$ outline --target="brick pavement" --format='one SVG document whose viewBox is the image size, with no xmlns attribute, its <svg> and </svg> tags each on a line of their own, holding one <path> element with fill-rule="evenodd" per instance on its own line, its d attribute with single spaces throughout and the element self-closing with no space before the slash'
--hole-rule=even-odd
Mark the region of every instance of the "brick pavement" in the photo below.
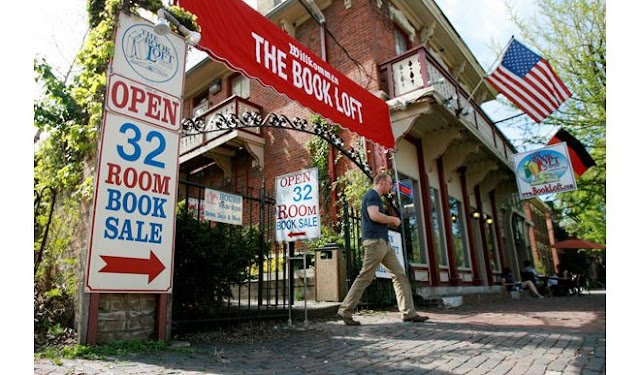
<svg viewBox="0 0 640 375">
<path fill-rule="evenodd" d="M 274 329 L 287 331 L 287 335 L 277 335 L 272 339 L 251 344 L 210 342 L 193 345 L 186 350 L 112 357 L 107 360 L 63 360 L 62 364 L 55 364 L 48 360 L 34 360 L 34 374 L 225 374 L 433 374 L 437 375 L 454 374 L 538 374 L 542 375 L 605 374 L 606 364 L 606 294 L 601 293 L 581 296 L 548 298 L 544 300 L 525 298 L 517 300 L 502 300 L 487 304 L 470 303 L 450 310 L 432 308 L 420 310 L 431 318 L 430 323 L 402 323 L 398 311 L 365 311 L 355 315 L 361 326 L 347 326 L 335 319 L 313 320 L 307 328 L 299 321 L 290 329 L 286 323 L 274 322 Z"/>
</svg>

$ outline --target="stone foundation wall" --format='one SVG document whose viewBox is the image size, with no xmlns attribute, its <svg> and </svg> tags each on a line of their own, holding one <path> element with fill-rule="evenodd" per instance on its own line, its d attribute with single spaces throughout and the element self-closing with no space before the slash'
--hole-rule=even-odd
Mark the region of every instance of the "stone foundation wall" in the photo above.
<svg viewBox="0 0 640 375">
<path fill-rule="evenodd" d="M 101 294 L 99 306 L 98 329 L 97 343 L 100 344 L 120 340 L 130 341 L 135 340 L 154 340 L 155 334 L 156 294 Z"/>
</svg>

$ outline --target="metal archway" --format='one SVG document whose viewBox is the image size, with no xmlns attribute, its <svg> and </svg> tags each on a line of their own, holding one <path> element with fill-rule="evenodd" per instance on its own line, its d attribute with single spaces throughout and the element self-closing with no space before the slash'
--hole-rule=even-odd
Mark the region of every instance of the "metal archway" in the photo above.
<svg viewBox="0 0 640 375">
<path fill-rule="evenodd" d="M 286 116 L 273 113 L 269 113 L 264 117 L 259 113 L 255 111 L 248 111 L 239 116 L 232 113 L 225 115 L 218 113 L 213 114 L 206 122 L 204 118 L 207 114 L 202 115 L 194 118 L 186 118 L 182 120 L 183 136 L 220 131 L 236 129 L 257 128 L 268 127 L 299 131 L 318 136 L 322 138 L 348 158 L 371 180 L 373 180 L 372 172 L 370 167 L 357 150 L 352 147 L 346 150 L 344 140 L 330 130 L 330 126 L 311 123 L 304 119 L 297 117 L 290 119 Z"/>
</svg>

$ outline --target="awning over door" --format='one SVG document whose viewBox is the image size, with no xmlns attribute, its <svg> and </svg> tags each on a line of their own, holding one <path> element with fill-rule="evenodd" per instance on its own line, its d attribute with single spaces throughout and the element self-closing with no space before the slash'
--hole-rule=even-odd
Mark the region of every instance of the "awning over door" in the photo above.
<svg viewBox="0 0 640 375">
<path fill-rule="evenodd" d="M 200 26 L 202 38 L 198 48 L 209 54 L 212 58 L 225 63 L 231 69 L 239 71 L 297 102 L 301 105 L 343 127 L 387 148 L 395 148 L 395 143 L 391 129 L 389 109 L 385 102 L 351 80 L 280 29 L 268 19 L 240 0 L 208 1 L 182 0 L 179 5 L 197 16 L 197 22 Z"/>
</svg>

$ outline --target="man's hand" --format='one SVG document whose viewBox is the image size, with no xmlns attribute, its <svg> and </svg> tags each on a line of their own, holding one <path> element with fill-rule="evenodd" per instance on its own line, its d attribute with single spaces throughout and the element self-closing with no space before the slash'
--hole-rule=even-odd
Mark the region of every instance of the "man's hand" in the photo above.
<svg viewBox="0 0 640 375">
<path fill-rule="evenodd" d="M 390 221 L 390 223 L 389 224 L 395 228 L 399 227 L 401 223 L 400 219 L 398 217 L 390 216 L 389 215 Z"/>
<path fill-rule="evenodd" d="M 370 218 L 374 221 L 383 224 L 389 225 L 395 227 L 399 227 L 401 222 L 399 218 L 382 213 L 377 206 L 368 206 L 367 209 Z"/>
</svg>

